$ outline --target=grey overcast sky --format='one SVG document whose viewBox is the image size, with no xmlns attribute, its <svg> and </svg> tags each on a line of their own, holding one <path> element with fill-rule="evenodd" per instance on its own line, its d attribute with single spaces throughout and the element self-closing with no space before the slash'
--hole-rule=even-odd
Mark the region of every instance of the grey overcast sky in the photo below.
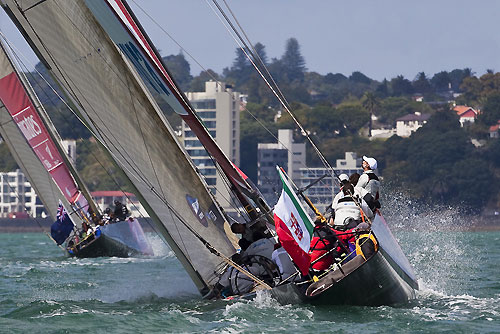
<svg viewBox="0 0 500 334">
<path fill-rule="evenodd" d="M 412 81 L 421 70 L 429 76 L 443 70 L 449 71 L 468 67 L 481 76 L 488 68 L 500 72 L 500 1 L 494 0 L 465 1 L 461 0 L 349 0 L 226 0 L 253 43 L 259 42 L 265 45 L 268 59 L 282 57 L 287 38 L 294 37 L 298 40 L 308 69 L 324 75 L 329 72 L 349 75 L 354 71 L 359 71 L 376 80 L 389 79 L 401 74 Z M 235 55 L 236 44 L 209 6 L 210 0 L 128 0 L 131 6 L 162 55 L 179 54 L 180 48 L 138 8 L 138 4 L 189 53 L 206 68 L 222 73 L 222 69 L 231 65 Z M 5 13 L 0 11 L 0 29 L 27 55 L 29 50 Z M 202 69 L 187 56 L 193 75 L 197 75 Z M 31 55 L 32 62 L 37 59 Z"/>
</svg>

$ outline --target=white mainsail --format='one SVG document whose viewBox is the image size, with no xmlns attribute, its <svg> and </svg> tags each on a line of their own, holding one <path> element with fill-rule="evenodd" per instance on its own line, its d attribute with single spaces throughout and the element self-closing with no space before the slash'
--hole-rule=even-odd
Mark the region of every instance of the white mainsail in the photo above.
<svg viewBox="0 0 500 334">
<path fill-rule="evenodd" d="M 157 226 L 183 264 L 200 291 L 204 294 L 217 280 L 217 270 L 222 263 L 221 259 L 210 252 L 203 244 L 204 240 L 227 257 L 236 252 L 224 230 L 225 221 L 217 204 L 186 153 L 177 140 L 173 131 L 135 71 L 121 52 L 108 38 L 83 1 L 14 1 L 2 0 L 2 5 L 54 77 L 79 110 L 81 115 L 100 142 L 107 148 L 116 162 L 124 171 L 136 189 L 136 193 Z"/>
</svg>

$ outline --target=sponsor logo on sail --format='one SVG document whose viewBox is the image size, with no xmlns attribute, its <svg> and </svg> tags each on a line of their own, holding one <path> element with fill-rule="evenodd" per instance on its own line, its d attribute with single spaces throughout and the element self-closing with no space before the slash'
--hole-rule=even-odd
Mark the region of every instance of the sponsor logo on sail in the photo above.
<svg viewBox="0 0 500 334">
<path fill-rule="evenodd" d="M 200 207 L 198 199 L 190 196 L 186 194 L 186 199 L 191 209 L 191 210 L 198 219 L 198 220 L 203 226 L 208 227 L 208 222 L 206 216 L 203 211 Z"/>
<path fill-rule="evenodd" d="M 27 117 L 22 117 L 24 118 L 20 121 L 16 123 L 20 129 L 25 137 L 28 141 L 41 134 L 42 132 L 41 128 L 37 122 L 34 119 L 33 115 L 31 115 Z"/>
</svg>

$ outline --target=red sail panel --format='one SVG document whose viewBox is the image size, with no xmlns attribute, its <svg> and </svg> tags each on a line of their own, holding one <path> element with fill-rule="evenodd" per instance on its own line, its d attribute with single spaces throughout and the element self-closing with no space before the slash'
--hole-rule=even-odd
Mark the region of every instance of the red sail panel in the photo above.
<svg viewBox="0 0 500 334">
<path fill-rule="evenodd" d="M 28 143 L 70 203 L 74 203 L 79 192 L 76 184 L 54 143 L 49 135 L 47 130 L 15 72 L 13 72 L 0 79 L 0 97 L 9 112 L 26 139 Z"/>
</svg>

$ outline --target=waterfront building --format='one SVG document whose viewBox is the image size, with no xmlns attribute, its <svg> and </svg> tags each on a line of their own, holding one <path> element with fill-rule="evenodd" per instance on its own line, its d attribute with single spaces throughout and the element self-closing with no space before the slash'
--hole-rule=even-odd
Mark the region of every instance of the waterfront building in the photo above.
<svg viewBox="0 0 500 334">
<path fill-rule="evenodd" d="M 9 172 L 0 172 L 0 218 L 14 217 L 17 213 L 21 217 L 27 214 L 32 217 L 39 217 L 43 218 L 47 217 L 47 214 L 42 203 L 38 198 L 34 190 L 31 186 L 28 180 L 20 169 L 16 169 L 15 171 Z"/>
</svg>

